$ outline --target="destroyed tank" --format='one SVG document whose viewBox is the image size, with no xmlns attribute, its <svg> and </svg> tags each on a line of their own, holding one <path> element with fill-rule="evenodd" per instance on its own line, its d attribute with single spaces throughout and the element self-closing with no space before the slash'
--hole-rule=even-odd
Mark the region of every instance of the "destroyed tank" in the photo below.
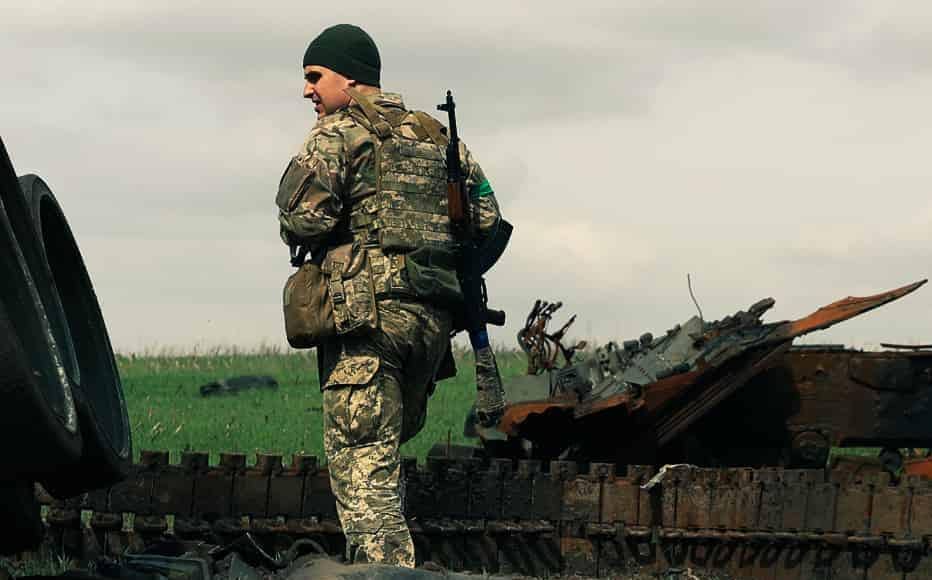
<svg viewBox="0 0 932 580">
<path fill-rule="evenodd" d="M 794 338 L 836 324 L 905 296 L 925 284 L 924 280 L 869 297 L 849 297 L 828 305 L 799 320 L 764 323 L 760 317 L 775 304 L 769 297 L 716 322 L 695 316 L 655 337 L 651 332 L 621 343 L 610 342 L 592 349 L 562 345 L 569 323 L 551 334 L 546 328 L 561 304 L 537 301 L 517 339 L 528 358 L 528 374 L 506 383 L 508 406 L 497 429 L 482 429 L 468 422 L 467 431 L 480 436 L 486 452 L 498 456 L 657 465 L 683 463 L 706 467 L 727 466 L 824 467 L 831 447 L 880 447 L 892 472 L 899 466 L 898 448 L 932 447 L 932 351 L 911 347 L 869 353 L 836 345 L 792 346 Z"/>
</svg>

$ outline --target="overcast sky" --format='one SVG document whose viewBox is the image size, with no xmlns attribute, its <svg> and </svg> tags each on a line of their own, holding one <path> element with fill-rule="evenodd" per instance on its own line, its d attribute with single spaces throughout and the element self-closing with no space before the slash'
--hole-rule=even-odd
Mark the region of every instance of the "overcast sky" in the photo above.
<svg viewBox="0 0 932 580">
<path fill-rule="evenodd" d="M 328 25 L 349 21 L 369 31 L 382 51 L 384 89 L 404 93 L 408 106 L 431 111 L 449 87 L 455 91 L 461 135 L 485 169 L 516 235 L 488 282 L 492 305 L 506 309 L 512 322 L 495 339 L 509 347 L 535 297 L 565 301 L 565 314 L 578 313 L 577 336 L 619 340 L 662 331 L 696 313 L 685 284 L 688 272 L 706 319 L 720 318 L 769 295 L 777 301 L 767 320 L 797 318 L 843 296 L 871 294 L 927 277 L 932 266 L 932 3 L 856 1 L 506 2 L 348 2 L 44 1 L 0 9 L 0 49 L 3 65 L 0 130 L 18 173 L 39 173 L 50 184 L 71 222 L 97 290 L 117 350 L 284 344 L 280 291 L 291 267 L 278 236 L 274 195 L 281 172 L 316 120 L 310 103 L 302 100 L 301 58 L 308 41 Z M 868 347 L 882 341 L 932 342 L 932 289 L 924 288 L 903 300 L 808 338 L 807 342 L 839 342 Z"/>
</svg>

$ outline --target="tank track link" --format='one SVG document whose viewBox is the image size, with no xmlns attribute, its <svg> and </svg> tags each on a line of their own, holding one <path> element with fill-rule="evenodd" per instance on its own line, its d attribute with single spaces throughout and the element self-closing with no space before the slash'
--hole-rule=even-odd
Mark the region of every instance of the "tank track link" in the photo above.
<svg viewBox="0 0 932 580">
<path fill-rule="evenodd" d="M 887 473 L 817 470 L 669 467 L 657 477 L 653 467 L 590 463 L 461 459 L 429 457 L 425 465 L 406 458 L 404 468 L 406 511 L 420 561 L 432 560 L 451 570 L 539 576 L 574 575 L 597 577 L 689 573 L 694 577 L 792 579 L 828 578 L 909 579 L 932 578 L 932 481 L 909 475 L 894 484 Z M 221 454 L 218 466 L 209 465 L 207 453 L 184 453 L 179 464 L 170 464 L 167 451 L 146 451 L 125 482 L 64 501 L 40 496 L 51 540 L 86 557 L 137 550 L 165 534 L 224 543 L 247 531 L 271 549 L 285 549 L 297 539 L 311 539 L 331 554 L 343 553 L 343 540 L 326 471 L 313 456 L 295 455 L 287 467 L 279 454 L 260 454 L 250 467 L 244 454 Z"/>
</svg>

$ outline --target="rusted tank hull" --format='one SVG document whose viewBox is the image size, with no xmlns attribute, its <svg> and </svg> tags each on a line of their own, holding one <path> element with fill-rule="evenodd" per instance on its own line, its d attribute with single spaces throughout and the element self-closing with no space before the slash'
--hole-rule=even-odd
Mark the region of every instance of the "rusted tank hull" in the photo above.
<svg viewBox="0 0 932 580">
<path fill-rule="evenodd" d="M 729 465 L 759 465 L 776 462 L 804 464 L 808 461 L 822 465 L 830 447 L 866 447 L 891 448 L 932 447 L 932 351 L 904 352 L 887 351 L 873 352 L 823 347 L 804 347 L 790 350 L 778 364 L 756 376 L 730 398 L 724 401 L 676 443 L 686 456 L 678 459 Z M 691 444 L 693 455 L 686 451 Z"/>
<path fill-rule="evenodd" d="M 932 447 L 932 351 L 893 351 L 869 352 L 833 347 L 802 347 L 762 352 L 707 377 L 709 384 L 699 384 L 694 394 L 682 386 L 683 403 L 653 413 L 649 402 L 633 410 L 627 405 L 608 404 L 598 413 L 573 416 L 573 402 L 553 402 L 546 408 L 527 404 L 523 408 L 536 410 L 524 419 L 516 435 L 532 439 L 537 456 L 551 459 L 571 448 L 574 459 L 626 463 L 689 463 L 708 466 L 760 466 L 764 465 L 823 466 L 831 447 L 867 447 L 890 448 Z"/>
<path fill-rule="evenodd" d="M 924 280 L 872 296 L 843 298 L 795 321 L 763 323 L 759 316 L 774 303 L 768 298 L 713 323 L 694 317 L 656 337 L 647 332 L 638 340 L 609 343 L 566 360 L 564 367 L 528 365 L 533 374 L 505 386 L 511 402 L 496 432 L 489 430 L 478 433 L 494 454 L 507 453 L 517 457 L 658 464 L 688 462 L 706 466 L 743 465 L 823 466 L 832 446 L 922 447 L 932 445 L 932 350 L 893 351 L 868 353 L 841 348 L 791 348 L 793 339 L 879 307 L 908 294 L 925 284 Z M 541 350 L 566 349 L 544 329 L 549 318 L 530 319 L 522 345 L 532 362 Z"/>
</svg>

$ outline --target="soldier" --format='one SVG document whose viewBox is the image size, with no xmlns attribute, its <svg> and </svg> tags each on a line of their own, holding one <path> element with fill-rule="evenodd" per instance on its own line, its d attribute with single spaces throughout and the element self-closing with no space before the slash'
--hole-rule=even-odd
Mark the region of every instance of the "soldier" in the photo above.
<svg viewBox="0 0 932 580">
<path fill-rule="evenodd" d="M 455 271 L 455 242 L 447 213 L 445 159 L 447 139 L 443 126 L 425 113 L 406 110 L 400 95 L 380 91 L 380 55 L 371 37 L 357 26 L 341 24 L 326 29 L 310 43 L 304 56 L 304 97 L 313 101 L 318 121 L 283 176 L 277 199 L 282 238 L 287 244 L 306 247 L 328 277 L 338 335 L 318 347 L 318 368 L 323 396 L 324 443 L 338 512 L 347 540 L 347 559 L 414 567 L 413 543 L 402 512 L 399 445 L 418 433 L 425 423 L 427 401 L 437 381 L 456 372 L 442 372 L 441 363 L 449 358 L 453 313 L 462 297 Z M 479 237 L 491 235 L 500 223 L 499 209 L 488 180 L 465 146 L 460 148 Z"/>
</svg>

